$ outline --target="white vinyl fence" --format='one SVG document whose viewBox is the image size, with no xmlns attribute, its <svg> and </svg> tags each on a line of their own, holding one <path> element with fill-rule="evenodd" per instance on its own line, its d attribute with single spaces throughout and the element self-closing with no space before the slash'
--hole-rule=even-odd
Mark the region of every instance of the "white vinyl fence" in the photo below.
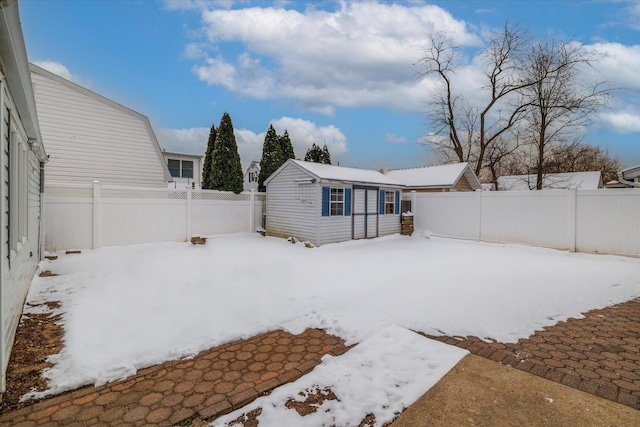
<svg viewBox="0 0 640 427">
<path fill-rule="evenodd" d="M 640 256 L 640 190 L 628 189 L 570 190 L 482 192 L 414 193 L 404 196 L 411 199 L 416 230 L 428 230 L 437 235 L 491 242 L 505 242 L 529 244 L 573 251 Z"/>
<path fill-rule="evenodd" d="M 45 187 L 44 212 L 45 249 L 51 251 L 94 248 L 108 246 L 169 241 L 185 241 L 197 236 L 253 231 L 262 224 L 263 207 L 266 201 L 265 193 L 244 192 L 239 194 L 209 190 L 140 188 L 115 186 L 103 186 L 96 182 L 92 185 L 49 185 Z"/>
</svg>

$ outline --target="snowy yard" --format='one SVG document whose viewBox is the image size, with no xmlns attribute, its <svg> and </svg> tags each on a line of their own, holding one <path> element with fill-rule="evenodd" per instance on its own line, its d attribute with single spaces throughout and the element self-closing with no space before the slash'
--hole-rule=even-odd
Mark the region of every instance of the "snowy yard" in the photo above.
<svg viewBox="0 0 640 427">
<path fill-rule="evenodd" d="M 379 401 L 380 421 L 398 408 L 412 403 L 464 356 L 465 352 L 406 332 L 411 329 L 431 334 L 472 335 L 510 342 L 529 336 L 535 331 L 591 309 L 604 307 L 640 296 L 640 259 L 572 253 L 517 245 L 490 244 L 437 238 L 391 236 L 379 239 L 341 243 L 311 249 L 276 238 L 264 238 L 254 233 L 211 237 L 205 246 L 194 246 L 189 243 L 164 243 L 105 248 L 76 255 L 61 255 L 57 261 L 41 263 L 41 268 L 60 275 L 52 278 L 35 277 L 28 299 L 31 303 L 60 300 L 65 330 L 65 348 L 51 360 L 55 365 L 45 373 L 50 380 L 49 394 L 87 384 L 100 384 L 136 373 L 137 369 L 189 355 L 229 341 L 280 328 L 297 334 L 308 328 L 322 328 L 353 343 L 363 343 L 340 357 L 326 359 L 314 372 L 298 380 L 296 386 L 309 387 L 314 380 L 319 386 L 348 387 L 324 378 L 326 374 L 369 364 L 376 373 L 384 369 L 381 361 L 388 361 L 386 379 L 402 385 L 391 408 L 381 409 L 386 403 Z M 353 379 L 350 386 L 368 387 L 366 381 Z M 371 384 L 379 384 L 380 378 L 370 377 Z M 333 416 L 341 413 L 336 405 Z"/>
</svg>

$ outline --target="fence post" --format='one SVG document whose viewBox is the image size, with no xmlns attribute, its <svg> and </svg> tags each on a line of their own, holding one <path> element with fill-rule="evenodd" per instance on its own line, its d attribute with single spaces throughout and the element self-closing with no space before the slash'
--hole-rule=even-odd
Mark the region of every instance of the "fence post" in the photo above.
<svg viewBox="0 0 640 427">
<path fill-rule="evenodd" d="M 101 234 L 100 225 L 100 183 L 98 180 L 94 180 L 93 183 L 93 236 L 92 249 L 96 249 L 100 247 L 100 232 Z"/>
<path fill-rule="evenodd" d="M 484 193 L 480 190 L 475 190 L 478 195 L 478 228 L 476 241 L 482 241 L 482 193 Z"/>
<path fill-rule="evenodd" d="M 187 186 L 186 191 L 186 241 L 189 242 L 192 236 L 192 188 L 189 186 Z"/>
<path fill-rule="evenodd" d="M 569 252 L 576 252 L 576 217 L 577 195 L 577 188 L 572 188 L 568 190 L 569 203 L 568 204 L 568 224 L 567 224 L 569 232 Z"/>
<path fill-rule="evenodd" d="M 249 225 L 249 231 L 250 233 L 254 231 L 255 229 L 255 190 L 251 188 L 250 193 L 250 204 Z"/>
</svg>

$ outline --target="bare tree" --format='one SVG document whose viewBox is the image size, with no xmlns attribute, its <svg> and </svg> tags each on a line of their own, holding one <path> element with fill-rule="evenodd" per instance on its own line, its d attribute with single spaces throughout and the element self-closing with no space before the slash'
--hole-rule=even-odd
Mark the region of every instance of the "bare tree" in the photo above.
<svg viewBox="0 0 640 427">
<path fill-rule="evenodd" d="M 442 154 L 448 152 L 454 154 L 458 161 L 471 161 L 478 176 L 485 165 L 485 155 L 492 146 L 500 141 L 503 135 L 517 125 L 527 112 L 528 106 L 522 100 L 520 91 L 533 83 L 520 79 L 524 65 L 523 60 L 528 42 L 527 32 L 518 26 L 511 26 L 507 23 L 502 31 L 491 39 L 482 56 L 486 66 L 484 73 L 487 82 L 482 88 L 488 95 L 486 103 L 482 105 L 470 105 L 452 88 L 452 79 L 456 71 L 459 48 L 443 35 L 429 35 L 430 47 L 418 62 L 424 69 L 420 74 L 424 76 L 435 75 L 442 83 L 442 90 L 430 103 L 429 117 L 433 130 L 430 137 L 425 141 L 433 146 Z"/>
<path fill-rule="evenodd" d="M 617 174 L 622 168 L 620 161 L 615 157 L 609 154 L 608 150 L 597 147 L 579 143 L 574 143 L 553 147 L 546 161 L 545 169 L 546 173 L 574 172 L 601 171 L 604 183 L 617 179 Z"/>
<path fill-rule="evenodd" d="M 523 80 L 531 83 L 520 90 L 530 113 L 526 121 L 530 142 L 534 148 L 533 152 L 534 156 L 536 177 L 536 189 L 541 190 L 543 175 L 548 172 L 546 165 L 547 156 L 551 153 L 550 149 L 554 144 L 560 147 L 569 147 L 579 142 L 576 130 L 586 125 L 594 113 L 607 102 L 609 90 L 602 88 L 601 84 L 580 84 L 582 67 L 590 65 L 591 59 L 580 45 L 552 41 L 542 42 L 533 45 L 526 59 L 528 66 L 524 68 Z"/>
</svg>

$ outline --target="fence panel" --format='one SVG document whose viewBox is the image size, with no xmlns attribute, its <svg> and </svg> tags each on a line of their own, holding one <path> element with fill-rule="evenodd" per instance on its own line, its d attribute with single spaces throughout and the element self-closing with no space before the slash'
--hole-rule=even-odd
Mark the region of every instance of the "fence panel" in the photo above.
<svg viewBox="0 0 640 427">
<path fill-rule="evenodd" d="M 575 190 L 564 190 L 449 193 L 413 193 L 414 202 L 415 230 L 428 230 L 438 235 L 494 242 L 521 243 L 563 249 L 634 256 L 640 256 L 640 190 L 625 189 Z"/>
<path fill-rule="evenodd" d="M 603 190 L 579 191 L 577 200 L 576 231 L 576 249 L 580 251 L 640 256 L 640 190 L 614 189 Z"/>
<path fill-rule="evenodd" d="M 452 237 L 471 239 L 479 239 L 480 214 L 479 207 L 480 193 L 417 193 L 415 199 L 416 206 L 411 208 L 414 214 L 414 230 L 429 230 L 437 234 Z"/>
<path fill-rule="evenodd" d="M 82 249 L 107 246 L 168 241 L 184 241 L 195 235 L 207 235 L 251 231 L 260 224 L 265 197 L 263 193 L 245 193 L 237 194 L 208 190 L 174 189 L 158 189 L 112 186 L 101 186 L 97 183 L 92 186 L 47 186 L 45 192 L 45 246 L 47 250 Z"/>
<path fill-rule="evenodd" d="M 491 192 L 480 193 L 482 198 L 481 225 L 481 236 L 480 240 L 494 242 L 511 242 L 553 247 L 561 249 L 570 249 L 569 229 L 572 225 L 569 215 L 570 192 L 552 190 L 536 192 L 529 191 Z"/>
</svg>

